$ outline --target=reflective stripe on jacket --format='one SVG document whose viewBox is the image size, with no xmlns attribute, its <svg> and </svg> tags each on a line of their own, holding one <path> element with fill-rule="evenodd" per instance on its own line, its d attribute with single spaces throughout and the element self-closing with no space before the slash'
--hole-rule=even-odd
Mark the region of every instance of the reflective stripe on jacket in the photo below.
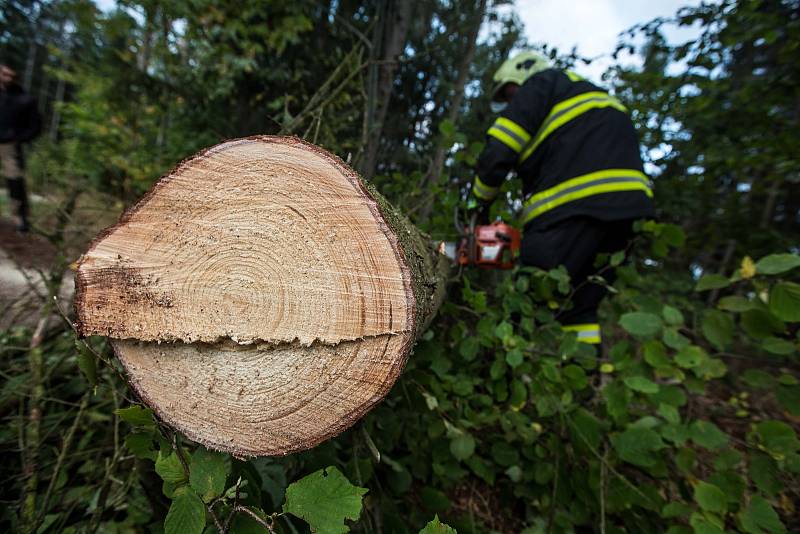
<svg viewBox="0 0 800 534">
<path fill-rule="evenodd" d="M 602 220 L 618 220 L 653 216 L 651 185 L 643 172 L 636 133 L 623 105 L 615 98 L 573 73 L 549 69 L 533 76 L 521 86 L 505 111 L 496 119 L 487 132 L 487 144 L 478 161 L 477 174 L 473 184 L 473 195 L 486 202 L 494 198 L 508 173 L 515 169 L 522 180 L 524 200 L 522 223 L 548 224 L 575 215 L 595 217 Z"/>
</svg>

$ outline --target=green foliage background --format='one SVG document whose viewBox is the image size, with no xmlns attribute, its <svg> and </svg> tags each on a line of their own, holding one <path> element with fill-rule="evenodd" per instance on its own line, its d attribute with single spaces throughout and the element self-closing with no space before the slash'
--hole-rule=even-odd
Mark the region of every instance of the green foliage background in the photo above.
<svg viewBox="0 0 800 534">
<path fill-rule="evenodd" d="M 631 111 L 656 188 L 659 221 L 642 223 L 631 249 L 597 260 L 619 276 L 602 311 L 605 349 L 601 359 L 555 323 L 554 314 L 570 302 L 565 271 L 463 272 L 389 397 L 354 428 L 312 450 L 283 458 L 240 460 L 200 448 L 158 423 L 132 396 L 103 339 L 77 340 L 66 325 L 37 338 L 31 328 L 15 327 L 1 334 L 0 447 L 4 458 L 0 529 L 33 532 L 301 532 L 310 529 L 320 532 L 489 532 L 790 532 L 800 530 L 799 348 L 800 344 L 800 163 L 797 158 L 800 19 L 798 1 L 722 0 L 639 25 L 622 36 L 617 53 L 632 51 L 644 58 L 640 68 L 616 62 L 603 79 Z M 490 115 L 484 90 L 493 69 L 512 48 L 525 46 L 520 22 L 499 3 L 429 1 L 416 4 L 400 56 L 393 62 L 386 124 L 372 123 L 383 66 L 381 48 L 395 2 L 121 1 L 104 11 L 88 0 L 39 1 L 6 1 L 0 19 L 0 55 L 15 64 L 44 111 L 48 131 L 28 152 L 31 187 L 45 199 L 35 206 L 37 227 L 57 249 L 46 290 L 57 294 L 61 272 L 99 228 L 180 160 L 223 139 L 259 133 L 295 133 L 345 157 L 434 239 L 454 238 L 451 210 L 463 200 Z M 461 57 L 476 19 L 484 21 L 455 121 L 449 119 Z M 493 213 L 513 221 L 520 183 L 511 179 Z M 685 43 L 667 43 L 663 29 L 673 25 L 695 27 L 699 36 Z M 430 166 L 438 149 L 446 150 L 444 173 L 432 181 Z M 589 60 L 546 49 L 560 67 Z M 368 140 L 379 137 L 374 169 L 366 156 Z M 55 305 L 43 294 L 42 316 Z"/>
</svg>

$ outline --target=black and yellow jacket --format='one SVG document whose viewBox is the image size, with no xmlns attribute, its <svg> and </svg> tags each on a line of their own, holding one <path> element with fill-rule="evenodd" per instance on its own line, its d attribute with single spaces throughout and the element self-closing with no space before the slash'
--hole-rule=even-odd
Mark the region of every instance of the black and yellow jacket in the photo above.
<svg viewBox="0 0 800 534">
<path fill-rule="evenodd" d="M 650 217 L 654 215 L 651 185 L 643 170 L 637 135 L 623 105 L 598 87 L 570 72 L 548 69 L 534 75 L 522 85 L 508 105 L 487 132 L 487 145 L 479 158 L 472 193 L 481 201 L 492 201 L 509 171 L 515 170 L 522 180 L 524 201 L 520 223 L 526 226 L 541 228 L 573 216 L 587 216 L 607 221 Z"/>
</svg>

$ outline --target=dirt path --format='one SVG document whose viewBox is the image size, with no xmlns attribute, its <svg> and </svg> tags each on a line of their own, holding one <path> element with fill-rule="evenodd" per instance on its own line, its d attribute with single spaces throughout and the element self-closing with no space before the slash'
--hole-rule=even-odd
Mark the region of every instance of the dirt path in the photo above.
<svg viewBox="0 0 800 534">
<path fill-rule="evenodd" d="M 0 331 L 16 326 L 34 327 L 39 317 L 39 310 L 47 293 L 43 278 L 54 263 L 56 252 L 55 248 L 43 237 L 32 234 L 19 234 L 15 229 L 12 221 L 4 218 L 0 220 L 0 311 Z M 74 289 L 73 278 L 70 272 L 65 272 L 60 295 L 62 307 L 71 308 L 71 300 Z"/>
</svg>

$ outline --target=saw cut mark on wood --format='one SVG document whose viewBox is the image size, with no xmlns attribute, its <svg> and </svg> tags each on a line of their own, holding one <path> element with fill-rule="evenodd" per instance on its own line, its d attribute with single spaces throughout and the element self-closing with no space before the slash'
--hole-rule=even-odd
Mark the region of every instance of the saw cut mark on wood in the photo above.
<svg viewBox="0 0 800 534">
<path fill-rule="evenodd" d="M 240 456 L 281 455 L 309 448 L 351 426 L 388 393 L 404 366 L 415 340 L 427 326 L 442 300 L 450 262 L 433 250 L 428 239 L 338 158 L 296 138 L 266 136 L 229 141 L 199 153 L 165 176 L 114 226 L 99 235 L 78 264 L 76 305 L 79 333 L 107 335 L 133 389 L 162 421 L 203 445 Z"/>
<path fill-rule="evenodd" d="M 413 296 L 409 271 L 404 264 L 395 237 L 380 214 L 376 201 L 369 196 L 352 170 L 322 150 L 293 138 L 262 137 L 227 142 L 212 148 L 187 161 L 164 178 L 81 258 L 77 278 L 78 324 L 81 334 L 154 341 L 212 342 L 228 338 L 238 343 L 268 342 L 335 343 L 367 337 L 412 331 Z"/>
<path fill-rule="evenodd" d="M 386 395 L 406 362 L 396 356 L 403 353 L 404 336 L 382 335 L 363 340 L 308 347 L 297 344 L 278 345 L 194 344 L 169 344 L 145 343 L 128 340 L 112 342 L 131 380 L 131 385 L 163 421 L 192 439 L 209 447 L 229 452 L 238 456 L 281 455 L 312 447 L 348 428 Z"/>
</svg>

